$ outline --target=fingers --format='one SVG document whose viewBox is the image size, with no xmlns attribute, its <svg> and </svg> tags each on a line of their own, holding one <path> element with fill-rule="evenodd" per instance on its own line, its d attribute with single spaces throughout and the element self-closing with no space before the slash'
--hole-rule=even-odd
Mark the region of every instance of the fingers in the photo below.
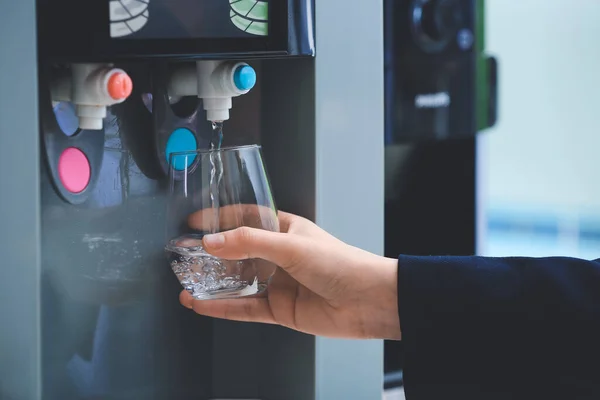
<svg viewBox="0 0 600 400">
<path fill-rule="evenodd" d="M 292 268 L 308 249 L 307 244 L 303 238 L 298 236 L 246 227 L 242 227 L 233 230 L 204 236 L 203 243 L 205 250 L 211 254 L 220 258 L 232 260 L 239 260 L 257 258 L 263 259 L 271 262 L 285 269 Z"/>
<path fill-rule="evenodd" d="M 241 299 L 219 300 L 195 301 L 188 292 L 184 290 L 180 295 L 180 300 L 181 304 L 188 308 L 193 309 L 196 313 L 207 316 L 216 318 L 247 322 L 255 322 L 275 324 L 275 320 L 273 316 L 266 298 L 251 298 Z"/>
<path fill-rule="evenodd" d="M 274 209 L 269 207 L 250 204 L 236 204 L 218 208 L 218 214 L 211 208 L 207 208 L 199 210 L 191 214 L 188 218 L 188 225 L 192 228 L 202 231 L 211 231 L 218 227 L 218 230 L 227 230 L 236 228 L 242 226 L 246 226 L 274 231 L 280 230 L 277 214 Z"/>
<path fill-rule="evenodd" d="M 291 224 L 294 222 L 292 221 L 296 221 L 301 218 L 293 214 L 287 213 L 279 210 L 277 214 L 280 226 L 280 232 L 288 232 Z"/>
</svg>

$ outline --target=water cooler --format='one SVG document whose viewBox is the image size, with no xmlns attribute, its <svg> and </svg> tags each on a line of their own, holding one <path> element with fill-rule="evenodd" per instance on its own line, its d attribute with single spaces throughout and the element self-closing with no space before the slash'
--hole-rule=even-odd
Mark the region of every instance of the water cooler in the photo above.
<svg viewBox="0 0 600 400">
<path fill-rule="evenodd" d="M 237 323 L 200 317 L 178 304 L 179 285 L 164 256 L 167 158 L 170 152 L 208 147 L 212 120 L 224 120 L 225 145 L 261 143 L 278 208 L 308 217 L 343 240 L 382 255 L 384 174 L 383 161 L 383 10 L 380 4 L 354 0 L 200 0 L 1 0 L 0 85 L 6 95 L 0 98 L 0 326 L 0 400 L 278 399 L 381 399 L 383 376 L 383 342 L 321 339 L 274 326 Z"/>
</svg>

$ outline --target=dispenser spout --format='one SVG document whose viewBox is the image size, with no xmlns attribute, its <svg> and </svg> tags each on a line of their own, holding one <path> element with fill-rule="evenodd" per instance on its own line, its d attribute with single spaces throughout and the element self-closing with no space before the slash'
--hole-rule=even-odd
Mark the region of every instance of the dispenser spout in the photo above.
<svg viewBox="0 0 600 400">
<path fill-rule="evenodd" d="M 79 119 L 79 125 L 80 129 L 101 130 L 103 126 L 103 118 L 107 115 L 106 107 L 123 102 L 131 95 L 133 86 L 132 81 L 128 74 L 120 68 L 114 68 L 112 64 L 72 64 L 71 73 L 69 77 L 62 77 L 53 81 L 51 87 L 52 101 L 71 101 L 76 107 L 76 113 Z"/>
<path fill-rule="evenodd" d="M 245 62 L 205 60 L 195 62 L 195 72 L 188 66 L 183 66 L 173 72 L 169 82 L 169 95 L 175 97 L 195 94 L 203 100 L 203 106 L 209 121 L 224 121 L 229 119 L 229 111 L 232 107 L 232 98 L 248 93 L 255 86 L 257 78 L 255 70 Z"/>
</svg>

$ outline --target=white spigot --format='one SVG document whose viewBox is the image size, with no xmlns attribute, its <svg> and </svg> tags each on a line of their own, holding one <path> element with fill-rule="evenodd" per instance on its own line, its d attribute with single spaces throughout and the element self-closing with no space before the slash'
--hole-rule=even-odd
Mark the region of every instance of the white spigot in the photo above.
<svg viewBox="0 0 600 400">
<path fill-rule="evenodd" d="M 195 95 L 203 100 L 203 106 L 209 121 L 224 121 L 229 119 L 229 111 L 232 106 L 232 98 L 248 93 L 254 86 L 256 82 L 256 71 L 246 63 L 231 61 L 208 61 L 198 61 L 193 65 L 185 65 L 174 71 L 169 81 L 169 95 L 173 97 Z"/>
<path fill-rule="evenodd" d="M 76 113 L 79 119 L 79 125 L 80 129 L 102 130 L 102 122 L 107 113 L 107 107 L 125 101 L 131 94 L 133 87 L 132 80 L 126 72 L 118 68 L 114 68 L 112 64 L 72 64 L 71 69 L 71 75 L 65 78 L 53 80 L 51 87 L 52 101 L 70 101 L 76 106 Z"/>
</svg>

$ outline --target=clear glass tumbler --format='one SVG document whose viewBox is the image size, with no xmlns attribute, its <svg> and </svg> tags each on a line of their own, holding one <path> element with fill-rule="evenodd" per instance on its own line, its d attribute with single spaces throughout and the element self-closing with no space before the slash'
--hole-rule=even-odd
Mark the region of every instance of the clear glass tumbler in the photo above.
<svg viewBox="0 0 600 400">
<path fill-rule="evenodd" d="M 183 287 L 195 298 L 201 300 L 244 297 L 261 293 L 265 290 L 276 269 L 275 264 L 259 259 L 251 259 L 238 261 L 221 259 L 206 253 L 202 246 L 202 237 L 207 234 L 225 231 L 245 226 L 279 232 L 277 213 L 265 167 L 263 163 L 260 146 L 252 145 L 209 150 L 175 153 L 170 156 L 169 193 L 167 216 L 167 244 L 165 248 L 170 265 Z"/>
</svg>

